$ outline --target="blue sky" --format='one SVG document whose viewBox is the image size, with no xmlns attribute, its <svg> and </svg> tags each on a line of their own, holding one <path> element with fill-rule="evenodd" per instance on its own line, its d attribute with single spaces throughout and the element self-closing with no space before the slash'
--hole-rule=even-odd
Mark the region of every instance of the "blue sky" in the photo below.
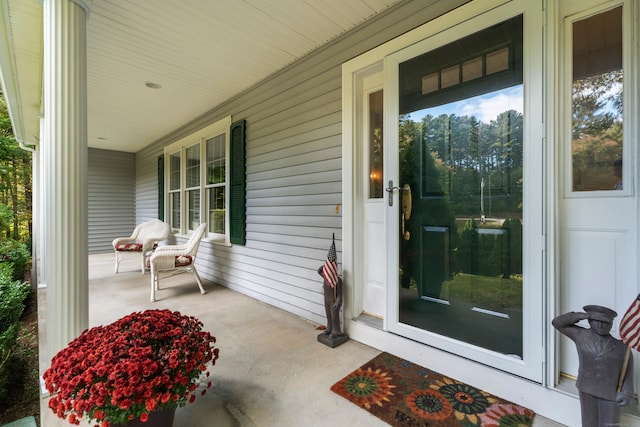
<svg viewBox="0 0 640 427">
<path fill-rule="evenodd" d="M 516 86 L 451 103 L 414 112 L 409 115 L 415 121 L 420 121 L 426 114 L 430 114 L 436 117 L 442 114 L 450 114 L 454 113 L 458 116 L 470 116 L 474 115 L 480 121 L 486 123 L 496 119 L 499 114 L 508 110 L 513 110 L 523 113 L 523 85 Z"/>
</svg>

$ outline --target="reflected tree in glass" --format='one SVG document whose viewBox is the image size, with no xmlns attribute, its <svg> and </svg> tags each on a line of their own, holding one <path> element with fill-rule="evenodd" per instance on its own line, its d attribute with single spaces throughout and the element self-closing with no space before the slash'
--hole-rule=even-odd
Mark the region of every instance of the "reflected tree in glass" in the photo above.
<svg viewBox="0 0 640 427">
<path fill-rule="evenodd" d="M 623 127 L 622 118 L 622 70 L 576 80 L 573 85 L 573 115 L 572 138 L 573 178 L 573 191 L 613 190 L 622 188 L 620 183 L 622 168 Z"/>
<path fill-rule="evenodd" d="M 573 70 L 572 97 L 572 135 L 571 142 L 572 164 L 572 191 L 622 190 L 623 144 L 623 96 L 622 39 L 622 9 L 619 7 L 573 23 L 573 47 L 572 66 Z M 599 33 L 602 37 L 592 37 Z"/>
</svg>

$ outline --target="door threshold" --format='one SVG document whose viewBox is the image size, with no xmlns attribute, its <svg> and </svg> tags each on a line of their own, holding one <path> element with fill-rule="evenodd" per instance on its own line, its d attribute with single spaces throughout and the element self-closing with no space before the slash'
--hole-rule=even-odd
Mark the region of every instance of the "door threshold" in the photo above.
<svg viewBox="0 0 640 427">
<path fill-rule="evenodd" d="M 352 320 L 359 322 L 376 329 L 383 330 L 383 320 L 381 317 L 373 316 L 369 314 L 365 313 L 361 313 L 361 314 Z"/>
<path fill-rule="evenodd" d="M 576 378 L 572 376 L 561 372 L 560 377 L 555 389 L 578 398 L 579 398 L 579 392 L 576 386 Z M 638 400 L 638 396 L 636 394 L 630 404 L 622 408 L 622 414 L 627 416 L 634 420 L 640 420 L 640 409 Z"/>
</svg>

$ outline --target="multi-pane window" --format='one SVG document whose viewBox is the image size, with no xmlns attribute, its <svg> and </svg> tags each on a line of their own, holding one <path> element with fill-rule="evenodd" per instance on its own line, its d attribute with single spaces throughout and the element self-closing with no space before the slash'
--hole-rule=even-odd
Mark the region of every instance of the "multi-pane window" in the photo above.
<svg viewBox="0 0 640 427">
<path fill-rule="evenodd" d="M 165 148 L 168 160 L 167 174 L 168 188 L 167 207 L 168 215 L 172 228 L 184 234 L 194 229 L 202 222 L 207 222 L 210 238 L 228 241 L 228 212 L 227 205 L 228 165 L 229 121 L 227 118 Z"/>
</svg>

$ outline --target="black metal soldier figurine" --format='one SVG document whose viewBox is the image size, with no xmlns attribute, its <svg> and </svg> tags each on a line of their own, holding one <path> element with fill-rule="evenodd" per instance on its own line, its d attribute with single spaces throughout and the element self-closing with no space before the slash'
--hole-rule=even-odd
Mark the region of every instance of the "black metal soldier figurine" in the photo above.
<svg viewBox="0 0 640 427">
<path fill-rule="evenodd" d="M 553 326 L 560 332 L 574 341 L 579 356 L 579 367 L 576 385 L 578 389 L 580 398 L 582 422 L 582 427 L 589 427 L 620 426 L 621 408 L 629 404 L 633 397 L 633 373 L 632 358 L 628 363 L 621 389 L 618 385 L 624 362 L 627 345 L 613 337 L 609 333 L 613 324 L 613 319 L 617 316 L 616 312 L 608 308 L 596 305 L 588 305 L 583 308 L 585 312 L 571 312 L 557 316 L 552 322 Z M 575 324 L 584 319 L 588 320 L 590 328 L 584 328 Z"/>
</svg>

